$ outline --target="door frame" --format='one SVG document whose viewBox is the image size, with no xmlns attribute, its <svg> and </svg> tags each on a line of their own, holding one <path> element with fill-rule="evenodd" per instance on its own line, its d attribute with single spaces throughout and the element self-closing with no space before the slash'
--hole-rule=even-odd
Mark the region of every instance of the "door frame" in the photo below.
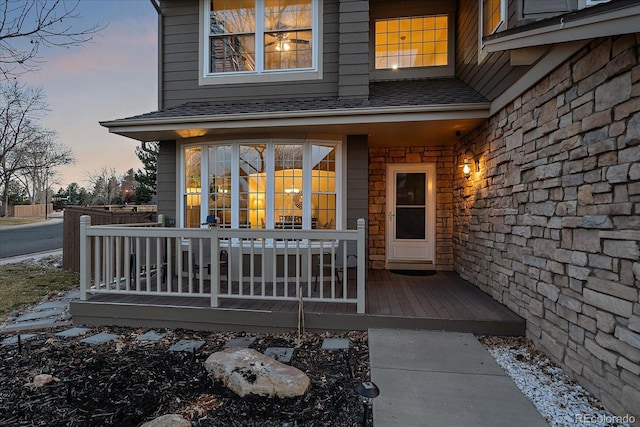
<svg viewBox="0 0 640 427">
<path fill-rule="evenodd" d="M 412 269 L 416 270 L 435 269 L 436 253 L 436 162 L 426 162 L 424 163 L 413 163 L 387 164 L 386 185 L 386 205 L 385 220 L 386 224 L 385 241 L 385 269 Z M 396 244 L 394 231 L 395 201 L 396 184 L 395 179 L 396 173 L 409 173 L 411 172 L 424 172 L 426 176 L 426 208 L 425 217 L 426 245 L 427 255 L 421 259 L 405 259 L 392 257 L 392 245 Z"/>
</svg>

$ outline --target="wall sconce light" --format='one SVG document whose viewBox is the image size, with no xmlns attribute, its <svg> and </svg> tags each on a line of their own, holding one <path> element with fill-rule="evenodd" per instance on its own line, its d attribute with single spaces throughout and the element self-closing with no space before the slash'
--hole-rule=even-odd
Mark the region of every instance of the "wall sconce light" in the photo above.
<svg viewBox="0 0 640 427">
<path fill-rule="evenodd" d="M 464 177 L 467 179 L 471 178 L 470 177 L 470 168 L 468 164 L 466 157 L 464 160 L 463 173 Z"/>
</svg>

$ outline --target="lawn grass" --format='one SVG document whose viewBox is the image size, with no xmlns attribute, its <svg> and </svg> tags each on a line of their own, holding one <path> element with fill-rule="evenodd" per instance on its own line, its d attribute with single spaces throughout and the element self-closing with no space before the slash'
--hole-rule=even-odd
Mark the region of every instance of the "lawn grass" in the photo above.
<svg viewBox="0 0 640 427">
<path fill-rule="evenodd" d="M 55 268 L 47 268 L 26 263 L 0 265 L 0 319 L 3 319 L 15 311 L 19 311 L 22 307 L 40 302 L 47 295 L 53 296 L 60 292 L 77 288 L 79 284 L 79 274 Z"/>
<path fill-rule="evenodd" d="M 30 224 L 44 221 L 45 219 L 42 217 L 0 217 L 0 226 L 8 226 L 17 225 Z"/>
</svg>

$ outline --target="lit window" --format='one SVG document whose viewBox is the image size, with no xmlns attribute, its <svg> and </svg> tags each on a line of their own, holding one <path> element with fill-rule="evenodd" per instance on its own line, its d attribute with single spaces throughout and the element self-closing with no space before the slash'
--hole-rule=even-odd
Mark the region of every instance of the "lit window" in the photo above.
<svg viewBox="0 0 640 427">
<path fill-rule="evenodd" d="M 375 69 L 383 69 L 414 68 L 444 66 L 448 65 L 449 24 L 447 15 L 431 15 L 427 16 L 398 18 L 375 20 Z"/>
<path fill-rule="evenodd" d="M 505 0 L 482 0 L 482 35 L 485 36 L 492 34 L 500 27 L 504 19 L 505 11 Z"/>
<path fill-rule="evenodd" d="M 338 168 L 337 143 L 323 141 L 290 141 L 286 140 L 268 141 L 235 141 L 183 148 L 184 176 L 184 227 L 200 227 L 202 216 L 216 216 L 220 227 L 298 229 L 321 228 L 336 229 L 338 216 L 338 188 L 336 172 Z M 201 194 L 208 194 L 208 200 L 201 200 Z M 209 152 L 206 158 L 200 155 Z M 201 176 L 209 176 L 206 180 Z"/>
<path fill-rule="evenodd" d="M 310 69 L 314 67 L 313 48 L 314 24 L 314 15 L 318 13 L 318 0 L 211 0 L 205 14 L 209 17 L 208 28 L 208 69 L 205 74 L 235 73 L 242 72 L 259 73 L 276 70 Z"/>
</svg>

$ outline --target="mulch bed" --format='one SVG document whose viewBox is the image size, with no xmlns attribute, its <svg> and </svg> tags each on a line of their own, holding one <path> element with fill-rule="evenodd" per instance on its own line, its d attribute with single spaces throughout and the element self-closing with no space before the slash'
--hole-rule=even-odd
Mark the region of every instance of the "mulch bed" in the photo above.
<svg viewBox="0 0 640 427">
<path fill-rule="evenodd" d="M 262 352 L 268 347 L 296 347 L 290 364 L 306 373 L 312 379 L 308 394 L 298 398 L 272 399 L 257 396 L 239 397 L 209 376 L 202 364 L 211 353 L 221 350 L 228 340 L 244 334 L 196 332 L 181 330 L 169 330 L 162 341 L 153 343 L 136 341 L 136 337 L 148 331 L 112 327 L 93 329 L 91 333 L 104 332 L 121 335 L 119 339 L 97 346 L 79 342 L 81 338 L 60 338 L 54 336 L 54 331 L 41 334 L 36 338 L 23 342 L 21 348 L 17 345 L 0 345 L 0 426 L 137 426 L 167 413 L 178 413 L 191 421 L 193 426 L 361 426 L 363 409 L 355 389 L 358 384 L 369 379 L 369 366 L 367 333 L 353 332 L 342 334 L 307 334 L 296 344 L 297 334 L 251 334 L 258 338 L 250 347 Z M 350 352 L 321 350 L 322 342 L 325 337 L 345 337 L 351 340 Z M 170 345 L 182 339 L 204 340 L 206 344 L 195 352 L 168 352 Z M 55 381 L 38 388 L 32 382 L 37 374 L 52 374 Z"/>
</svg>

